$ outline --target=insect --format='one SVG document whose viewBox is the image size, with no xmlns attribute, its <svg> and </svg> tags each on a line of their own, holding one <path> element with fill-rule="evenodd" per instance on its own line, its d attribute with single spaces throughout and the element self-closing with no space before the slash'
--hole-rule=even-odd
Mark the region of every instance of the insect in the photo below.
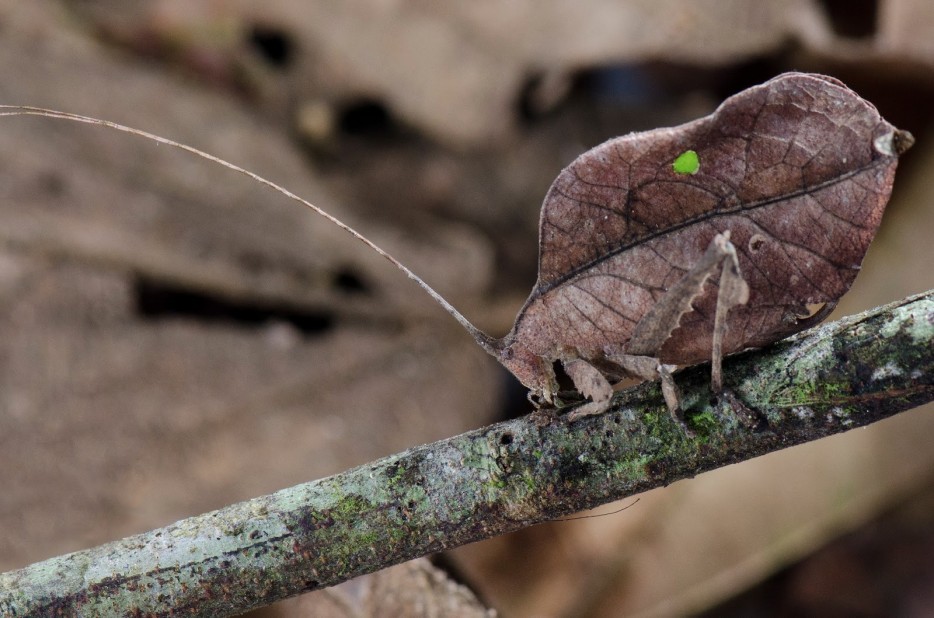
<svg viewBox="0 0 934 618">
<path fill-rule="evenodd" d="M 353 229 L 311 203 L 253 173 L 188 146 L 115 123 L 39 108 L 0 106 L 0 115 L 33 114 L 103 125 L 177 147 L 244 174 L 304 204 L 382 255 L 415 281 L 468 331 L 477 343 L 516 376 L 536 405 L 561 405 L 554 365 L 559 362 L 579 393 L 590 401 L 572 411 L 572 419 L 608 409 L 614 383 L 626 376 L 660 381 L 665 401 L 674 418 L 684 424 L 674 368 L 711 361 L 711 389 L 717 394 L 723 389 L 722 356 L 768 344 L 823 320 L 851 285 L 880 221 L 891 191 L 898 157 L 913 144 L 912 136 L 883 120 L 874 107 L 833 77 L 790 72 L 728 98 L 713 114 L 685 125 L 616 137 L 584 153 L 560 173 L 546 196 L 541 212 L 538 280 L 507 335 L 499 339 L 482 332 L 408 268 Z M 824 305 L 811 316 L 807 306 Z"/>
<path fill-rule="evenodd" d="M 874 107 L 833 78 L 793 72 L 729 98 L 710 116 L 673 129 L 662 129 L 613 139 L 581 155 L 559 175 L 546 197 L 541 216 L 539 278 L 510 333 L 489 348 L 538 398 L 552 403 L 557 392 L 552 363 L 559 360 L 578 391 L 592 401 L 572 413 L 577 416 L 603 411 L 609 403 L 613 371 L 643 379 L 659 379 L 671 414 L 680 420 L 680 399 L 671 372 L 677 366 L 712 361 L 712 391 L 722 391 L 721 357 L 746 348 L 761 347 L 825 319 L 854 279 L 889 198 L 898 156 L 913 144 L 913 137 L 884 121 Z M 821 310 L 809 317 L 807 305 L 824 304 Z"/>
</svg>

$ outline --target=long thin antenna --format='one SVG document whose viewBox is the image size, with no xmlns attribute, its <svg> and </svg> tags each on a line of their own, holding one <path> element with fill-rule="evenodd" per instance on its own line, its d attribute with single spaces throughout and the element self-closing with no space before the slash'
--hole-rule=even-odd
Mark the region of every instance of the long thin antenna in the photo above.
<svg viewBox="0 0 934 618">
<path fill-rule="evenodd" d="M 322 209 L 279 185 L 255 173 L 201 150 L 154 134 L 106 120 L 54 110 L 28 106 L 0 105 L 0 116 L 32 115 L 73 121 L 102 126 L 138 136 L 185 151 L 249 177 L 255 181 L 262 184 L 303 205 L 348 233 L 387 260 L 414 281 L 462 325 L 481 347 L 491 354 L 497 356 L 496 340 L 476 327 L 469 321 L 445 299 L 412 271 L 398 260 L 351 227 Z"/>
</svg>

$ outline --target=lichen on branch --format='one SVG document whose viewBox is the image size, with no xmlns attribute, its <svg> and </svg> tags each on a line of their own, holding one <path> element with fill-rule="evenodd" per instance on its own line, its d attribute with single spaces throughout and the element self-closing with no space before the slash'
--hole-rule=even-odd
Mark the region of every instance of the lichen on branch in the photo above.
<svg viewBox="0 0 934 618">
<path fill-rule="evenodd" d="M 707 369 L 701 365 L 678 375 L 694 436 L 687 436 L 668 414 L 657 383 L 647 383 L 617 394 L 608 413 L 571 423 L 561 416 L 531 415 L 416 448 L 328 477 L 175 523 L 167 527 L 91 549 L 53 558 L 0 576 L 0 614 L 14 616 L 53 615 L 234 615 L 306 591 L 326 587 L 423 555 L 523 528 L 756 456 L 865 425 L 934 400 L 934 290 L 802 333 L 768 348 L 730 358 L 724 365 L 725 385 L 733 395 L 711 402 Z"/>
</svg>

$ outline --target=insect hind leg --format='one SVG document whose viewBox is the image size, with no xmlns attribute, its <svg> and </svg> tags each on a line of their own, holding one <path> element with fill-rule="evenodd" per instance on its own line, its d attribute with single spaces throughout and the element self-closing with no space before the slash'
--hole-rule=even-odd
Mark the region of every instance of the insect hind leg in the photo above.
<svg viewBox="0 0 934 618">
<path fill-rule="evenodd" d="M 736 249 L 730 241 L 730 232 L 727 230 L 715 236 L 698 262 L 656 302 L 637 324 L 629 341 L 621 354 L 612 359 L 635 375 L 647 379 L 661 378 L 667 406 L 675 418 L 681 420 L 680 399 L 669 368 L 656 360 L 662 347 L 679 324 L 682 317 L 692 310 L 692 302 L 702 294 L 705 281 L 720 268 L 721 272 L 712 339 L 711 367 L 711 389 L 718 395 L 722 390 L 722 347 L 727 328 L 727 314 L 731 308 L 748 302 L 749 288 L 740 271 Z M 632 357 L 649 359 L 654 362 L 654 368 L 645 361 L 633 362 Z"/>
</svg>

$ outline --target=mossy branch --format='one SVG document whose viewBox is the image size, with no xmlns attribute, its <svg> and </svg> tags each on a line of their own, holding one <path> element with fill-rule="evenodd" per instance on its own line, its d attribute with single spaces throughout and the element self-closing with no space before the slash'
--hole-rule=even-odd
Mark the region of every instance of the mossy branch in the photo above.
<svg viewBox="0 0 934 618">
<path fill-rule="evenodd" d="M 735 395 L 714 406 L 709 400 L 707 366 L 677 374 L 695 436 L 689 438 L 670 418 L 656 384 L 645 384 L 617 395 L 609 413 L 567 424 L 563 419 L 532 415 L 417 448 L 329 477 L 245 502 L 103 546 L 62 556 L 0 575 L 0 612 L 5 616 L 85 615 L 104 616 L 232 615 L 306 591 L 318 589 L 416 557 L 498 535 L 615 500 L 712 469 L 867 424 L 934 400 L 934 295 L 933 291 L 808 331 L 764 350 L 733 357 L 725 364 L 726 385 Z M 738 420 L 749 414 L 759 422 L 753 427 Z"/>
</svg>

